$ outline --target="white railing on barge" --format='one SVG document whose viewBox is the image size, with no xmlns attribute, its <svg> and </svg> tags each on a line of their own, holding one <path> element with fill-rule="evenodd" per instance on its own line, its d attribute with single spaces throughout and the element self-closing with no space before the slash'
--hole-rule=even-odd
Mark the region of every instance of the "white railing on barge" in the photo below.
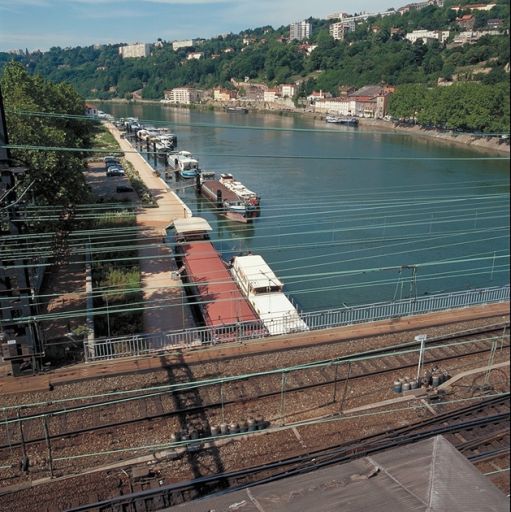
<svg viewBox="0 0 511 512">
<path fill-rule="evenodd" d="M 503 286 L 432 295 L 389 302 L 326 310 L 299 314 L 310 330 L 317 330 L 402 317 L 446 310 L 458 309 L 472 306 L 510 301 L 510 286 Z M 256 326 L 253 322 L 246 324 L 242 323 L 222 329 L 198 328 L 154 334 L 144 334 L 107 338 L 96 338 L 93 347 L 84 342 L 85 360 L 92 361 L 128 357 L 163 354 L 178 349 L 190 348 L 230 341 L 247 341 L 264 337 L 264 325 Z M 286 319 L 282 318 L 282 326 L 286 328 Z"/>
</svg>

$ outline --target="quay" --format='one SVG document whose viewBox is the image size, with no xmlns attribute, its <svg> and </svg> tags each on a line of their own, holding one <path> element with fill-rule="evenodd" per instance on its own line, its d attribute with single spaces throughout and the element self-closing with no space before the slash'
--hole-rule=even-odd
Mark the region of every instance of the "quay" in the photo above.
<svg viewBox="0 0 511 512">
<path fill-rule="evenodd" d="M 169 248 L 164 242 L 167 227 L 176 219 L 191 217 L 192 213 L 188 207 L 168 186 L 160 177 L 155 175 L 155 171 L 128 140 L 121 137 L 121 132 L 111 123 L 103 123 L 119 144 L 120 149 L 125 152 L 124 157 L 138 172 L 157 204 L 157 208 L 143 208 L 138 210 L 136 217 L 137 224 L 140 228 L 138 235 L 141 277 L 144 301 L 148 303 L 165 300 L 170 306 L 179 306 L 168 309 L 179 313 L 172 314 L 159 308 L 144 308 L 143 319 L 145 333 L 155 333 L 186 329 L 194 326 L 193 318 L 190 309 L 186 304 L 186 299 L 180 277 L 175 273 L 177 269 L 173 258 L 169 257 L 171 253 Z M 144 247 L 149 239 L 151 247 Z"/>
</svg>

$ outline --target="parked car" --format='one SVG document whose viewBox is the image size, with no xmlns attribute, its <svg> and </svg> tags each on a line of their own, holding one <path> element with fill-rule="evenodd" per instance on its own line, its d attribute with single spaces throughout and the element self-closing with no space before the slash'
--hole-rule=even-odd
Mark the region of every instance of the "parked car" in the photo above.
<svg viewBox="0 0 511 512">
<path fill-rule="evenodd" d="M 117 157 L 109 155 L 109 156 L 104 157 L 104 163 L 106 168 L 107 168 L 111 165 L 120 165 L 120 162 Z"/>
<path fill-rule="evenodd" d="M 118 166 L 110 166 L 107 170 L 106 175 L 109 176 L 124 176 L 125 174 L 125 172 L 123 168 Z"/>
</svg>

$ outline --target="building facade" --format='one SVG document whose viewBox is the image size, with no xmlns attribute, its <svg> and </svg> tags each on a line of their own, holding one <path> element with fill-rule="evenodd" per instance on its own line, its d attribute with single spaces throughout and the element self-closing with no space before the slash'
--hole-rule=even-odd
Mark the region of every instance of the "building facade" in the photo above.
<svg viewBox="0 0 511 512">
<path fill-rule="evenodd" d="M 306 21 L 302 21 L 300 22 L 295 22 L 290 25 L 290 40 L 304 40 L 309 38 L 311 34 L 311 24 Z"/>
<path fill-rule="evenodd" d="M 199 41 L 199 39 L 192 39 L 188 40 L 183 40 L 175 41 L 172 43 L 172 47 L 174 51 L 184 48 L 194 47 Z"/>
<path fill-rule="evenodd" d="M 227 89 L 221 88 L 215 88 L 213 91 L 213 99 L 216 101 L 223 101 L 221 102 L 229 101 L 236 98 L 236 93 L 233 91 Z"/>
<path fill-rule="evenodd" d="M 182 87 L 164 91 L 164 100 L 170 103 L 181 104 L 189 104 L 199 102 L 202 98 L 201 91 L 193 88 L 186 87 Z"/>
<path fill-rule="evenodd" d="M 353 92 L 347 96 L 343 97 L 316 99 L 314 103 L 314 110 L 318 112 L 336 114 L 336 115 L 381 119 L 387 114 L 388 102 L 390 91 L 384 87 L 376 86 L 366 86 Z"/>
<path fill-rule="evenodd" d="M 150 54 L 151 44 L 145 43 L 134 43 L 136 44 L 127 45 L 119 47 L 119 53 L 123 58 L 139 58 L 148 57 Z"/>
<path fill-rule="evenodd" d="M 405 38 L 412 43 L 414 43 L 421 38 L 424 44 L 432 41 L 437 40 L 441 43 L 445 43 L 449 37 L 451 31 L 443 31 L 439 30 L 435 31 L 423 30 L 416 30 L 406 34 Z"/>
</svg>

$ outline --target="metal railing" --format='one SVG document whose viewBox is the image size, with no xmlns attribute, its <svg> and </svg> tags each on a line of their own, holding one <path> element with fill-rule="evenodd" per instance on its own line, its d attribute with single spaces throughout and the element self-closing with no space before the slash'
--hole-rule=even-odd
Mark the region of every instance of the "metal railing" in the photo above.
<svg viewBox="0 0 511 512">
<path fill-rule="evenodd" d="M 391 302 L 386 302 L 305 313 L 300 314 L 301 319 L 305 322 L 309 330 L 316 330 L 409 316 L 439 311 L 464 308 L 478 305 L 510 301 L 510 286 L 505 286 L 446 293 L 416 298 L 412 298 Z M 226 342 L 260 339 L 269 335 L 262 322 L 251 322 L 213 328 L 206 327 L 152 334 L 142 334 L 109 338 L 97 338 L 93 344 L 84 341 L 85 359 L 91 361 L 137 356 L 162 354 L 178 349 L 184 349 Z M 296 321 L 284 318 L 274 321 L 282 332 L 296 332 Z"/>
</svg>

